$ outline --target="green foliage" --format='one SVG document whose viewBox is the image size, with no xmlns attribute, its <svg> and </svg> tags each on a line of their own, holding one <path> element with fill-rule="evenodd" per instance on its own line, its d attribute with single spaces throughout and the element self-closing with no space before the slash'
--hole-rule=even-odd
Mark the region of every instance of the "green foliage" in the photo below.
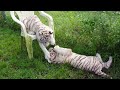
<svg viewBox="0 0 120 90">
<path fill-rule="evenodd" d="M 4 19 L 0 14 L 0 27 L 5 28 L 7 27 L 8 28 L 15 31 L 20 30 L 20 25 L 19 25 L 15 22 L 14 22 L 10 16 L 10 15 L 5 18 L 7 19 Z"/>
<path fill-rule="evenodd" d="M 86 11 L 45 11 L 48 13 L 52 16 L 54 20 L 55 32 L 56 40 L 56 44 L 62 47 L 70 48 L 75 52 L 80 54 L 91 55 L 95 55 L 97 52 L 101 54 L 103 61 L 107 61 L 110 54 L 113 58 L 113 62 L 111 67 L 106 71 L 105 72 L 109 74 L 114 78 L 120 78 L 120 59 L 119 61 L 120 55 L 120 47 L 119 49 L 120 43 L 120 13 L 118 12 L 108 12 Z M 24 47 L 23 51 L 21 51 L 21 47 L 20 26 L 13 21 L 9 15 L 8 14 L 6 22 L 1 17 L 0 24 L 0 42 L 1 40 L 0 49 L 0 78 L 22 78 L 20 79 L 29 78 L 52 79 L 73 79 L 84 78 L 84 79 L 88 78 L 92 79 L 96 78 L 101 79 L 101 77 L 96 76 L 93 74 L 77 69 L 74 68 L 69 65 L 65 64 L 59 65 L 54 64 L 50 64 L 44 59 L 44 55 L 42 51 L 39 46 L 37 41 L 33 41 L 34 59 L 30 60 L 29 61 L 27 53 L 26 48 L 24 43 Z M 45 23 L 46 24 L 48 24 L 47 19 L 43 18 L 45 17 L 40 17 L 41 21 Z M 38 15 L 37 11 L 36 14 Z"/>
</svg>

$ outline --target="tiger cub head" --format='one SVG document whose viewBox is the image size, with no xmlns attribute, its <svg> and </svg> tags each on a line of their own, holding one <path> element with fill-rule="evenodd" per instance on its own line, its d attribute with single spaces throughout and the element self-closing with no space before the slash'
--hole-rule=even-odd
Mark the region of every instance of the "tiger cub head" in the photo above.
<svg viewBox="0 0 120 90">
<path fill-rule="evenodd" d="M 48 27 L 44 27 L 41 31 L 40 29 L 38 33 L 40 42 L 44 44 L 46 47 L 50 45 L 49 44 L 54 46 L 55 44 L 55 39 L 53 33 L 54 33 L 53 30 Z"/>
<path fill-rule="evenodd" d="M 49 50 L 50 54 L 50 60 L 52 60 L 56 59 L 57 54 L 58 53 L 54 51 L 54 48 L 50 48 Z"/>
</svg>

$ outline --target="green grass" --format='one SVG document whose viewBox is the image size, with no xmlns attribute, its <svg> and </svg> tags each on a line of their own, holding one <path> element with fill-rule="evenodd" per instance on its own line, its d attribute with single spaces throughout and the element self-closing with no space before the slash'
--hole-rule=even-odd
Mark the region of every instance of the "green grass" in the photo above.
<svg viewBox="0 0 120 90">
<path fill-rule="evenodd" d="M 105 70 L 106 73 L 111 75 L 114 79 L 119 79 L 120 77 L 120 47 L 119 49 L 120 43 L 120 14 L 115 12 L 102 12 L 74 11 L 48 11 L 46 12 L 53 16 L 55 28 L 56 43 L 60 46 L 63 47 L 71 48 L 74 52 L 81 54 L 90 55 L 95 55 L 97 52 L 101 54 L 103 61 L 107 61 L 110 54 L 113 58 L 113 62 L 111 67 L 107 70 Z M 21 46 L 20 26 L 13 22 L 11 18 L 10 17 L 9 12 L 7 12 L 7 18 L 6 23 L 1 17 L 0 24 L 0 78 L 3 79 L 56 79 L 101 79 L 103 78 L 97 76 L 92 73 L 77 69 L 67 64 L 50 64 L 44 59 L 44 55 L 38 44 L 37 40 L 33 42 L 34 58 L 35 59 L 29 60 L 28 57 L 25 45 L 24 44 L 24 49 L 22 52 L 21 47 Z M 47 20 L 42 17 L 40 17 L 41 20 L 46 24 L 47 24 Z M 37 11 L 36 14 L 38 14 Z"/>
</svg>

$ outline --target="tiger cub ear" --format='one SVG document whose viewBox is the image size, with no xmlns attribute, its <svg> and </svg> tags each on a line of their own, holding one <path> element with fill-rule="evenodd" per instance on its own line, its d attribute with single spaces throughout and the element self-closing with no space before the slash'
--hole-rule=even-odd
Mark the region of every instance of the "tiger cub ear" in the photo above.
<svg viewBox="0 0 120 90">
<path fill-rule="evenodd" d="M 39 32 L 39 35 L 43 35 L 43 33 L 41 29 Z"/>
</svg>

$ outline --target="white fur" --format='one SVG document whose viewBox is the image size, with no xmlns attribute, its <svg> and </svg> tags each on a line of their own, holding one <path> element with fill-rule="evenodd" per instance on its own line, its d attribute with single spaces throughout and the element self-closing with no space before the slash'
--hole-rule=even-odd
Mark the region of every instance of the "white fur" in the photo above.
<svg viewBox="0 0 120 90">
<path fill-rule="evenodd" d="M 32 35 L 36 35 L 39 45 L 44 53 L 45 55 L 45 59 L 47 59 L 50 64 L 50 60 L 49 60 L 50 58 L 50 54 L 48 50 L 46 48 L 49 44 L 54 45 L 55 45 L 55 39 L 53 35 L 54 32 L 53 31 L 51 27 L 47 26 L 41 22 L 39 18 L 35 15 L 31 16 L 26 18 L 22 21 L 26 27 L 27 28 L 27 32 Z M 46 39 L 47 38 L 49 39 Z"/>
<path fill-rule="evenodd" d="M 68 63 L 70 64 L 74 67 L 79 68 L 81 69 L 90 71 L 95 72 L 95 74 L 105 77 L 109 77 L 111 78 L 110 76 L 103 72 L 102 73 L 102 68 L 104 68 L 108 69 L 110 66 L 112 62 L 112 57 L 110 56 L 108 61 L 107 62 L 103 62 L 101 57 L 100 54 L 97 53 L 96 56 L 90 56 L 82 55 L 72 52 L 72 50 L 68 48 L 64 48 L 57 46 L 53 47 L 55 48 L 51 48 L 49 49 L 50 53 L 51 59 L 50 59 L 52 63 Z"/>
</svg>

